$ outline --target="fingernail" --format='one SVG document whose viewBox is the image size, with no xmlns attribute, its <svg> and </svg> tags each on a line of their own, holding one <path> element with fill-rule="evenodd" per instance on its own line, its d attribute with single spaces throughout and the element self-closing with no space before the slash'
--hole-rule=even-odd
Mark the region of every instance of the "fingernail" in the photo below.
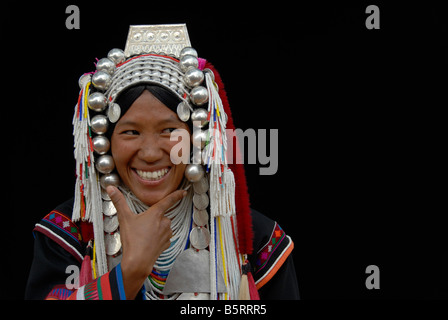
<svg viewBox="0 0 448 320">
<path fill-rule="evenodd" d="M 184 198 L 187 194 L 187 191 L 183 191 L 182 197 L 183 196 Z"/>
<path fill-rule="evenodd" d="M 107 186 L 106 189 L 107 194 L 110 196 L 115 192 L 115 188 L 112 186 Z"/>
</svg>

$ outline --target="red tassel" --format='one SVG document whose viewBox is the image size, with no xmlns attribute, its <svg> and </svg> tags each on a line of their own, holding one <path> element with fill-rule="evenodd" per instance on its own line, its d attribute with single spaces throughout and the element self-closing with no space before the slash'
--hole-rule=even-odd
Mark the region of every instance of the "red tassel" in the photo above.
<svg viewBox="0 0 448 320">
<path fill-rule="evenodd" d="M 92 242 L 90 240 L 86 250 L 86 254 L 82 263 L 79 278 L 79 287 L 83 286 L 93 281 L 92 272 L 91 256 L 92 252 L 92 245 L 91 247 Z"/>
<path fill-rule="evenodd" d="M 89 222 L 85 221 L 81 221 L 78 225 L 81 233 L 82 241 L 85 243 L 89 242 L 90 240 L 94 239 L 93 224 Z"/>
<path fill-rule="evenodd" d="M 242 267 L 242 277 L 240 285 L 239 299 L 242 300 L 260 300 L 259 294 L 254 281 L 253 277 L 251 273 L 251 267 L 250 263 L 247 259 Z"/>
<path fill-rule="evenodd" d="M 248 272 L 247 276 L 248 278 L 249 292 L 251 300 L 260 300 L 260 297 L 257 289 L 252 275 L 251 272 Z"/>
</svg>

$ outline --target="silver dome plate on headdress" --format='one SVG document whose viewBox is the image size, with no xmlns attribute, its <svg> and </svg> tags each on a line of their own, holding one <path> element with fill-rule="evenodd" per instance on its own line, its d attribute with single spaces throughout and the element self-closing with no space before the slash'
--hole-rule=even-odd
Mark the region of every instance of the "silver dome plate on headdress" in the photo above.
<svg viewBox="0 0 448 320">
<path fill-rule="evenodd" d="M 132 56 L 155 52 L 176 57 L 180 57 L 181 50 L 186 47 L 191 47 L 189 36 L 187 30 L 186 24 L 170 24 L 168 25 L 132 25 L 130 26 L 127 40 L 124 52 L 126 57 L 127 58 Z"/>
</svg>

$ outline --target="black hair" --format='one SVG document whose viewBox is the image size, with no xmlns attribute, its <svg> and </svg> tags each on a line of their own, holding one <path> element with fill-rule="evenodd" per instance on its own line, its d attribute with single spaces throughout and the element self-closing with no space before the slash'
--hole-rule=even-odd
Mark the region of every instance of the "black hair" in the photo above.
<svg viewBox="0 0 448 320">
<path fill-rule="evenodd" d="M 115 102 L 120 106 L 121 112 L 121 117 L 128 111 L 131 106 L 141 95 L 145 90 L 149 91 L 153 95 L 168 108 L 177 114 L 177 107 L 181 100 L 181 99 L 169 90 L 161 86 L 150 84 L 143 84 L 139 85 L 133 86 L 124 91 L 116 98 Z M 115 128 L 116 122 L 115 124 L 109 123 L 109 127 L 107 133 L 108 138 L 111 139 L 112 134 Z M 190 129 L 190 132 L 192 132 L 192 125 L 190 120 L 187 123 Z"/>
</svg>

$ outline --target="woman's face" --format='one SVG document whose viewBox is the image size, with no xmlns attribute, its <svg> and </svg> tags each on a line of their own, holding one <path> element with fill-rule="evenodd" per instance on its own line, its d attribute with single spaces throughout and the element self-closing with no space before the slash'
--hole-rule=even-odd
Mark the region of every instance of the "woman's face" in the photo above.
<svg viewBox="0 0 448 320">
<path fill-rule="evenodd" d="M 118 173 L 124 184 L 142 201 L 148 205 L 153 205 L 178 188 L 183 178 L 186 164 L 174 165 L 170 159 L 170 150 L 178 141 L 170 141 L 171 132 L 177 129 L 189 130 L 188 125 L 180 120 L 177 115 L 151 94 L 146 89 L 116 124 L 111 140 L 111 149 Z"/>
</svg>

